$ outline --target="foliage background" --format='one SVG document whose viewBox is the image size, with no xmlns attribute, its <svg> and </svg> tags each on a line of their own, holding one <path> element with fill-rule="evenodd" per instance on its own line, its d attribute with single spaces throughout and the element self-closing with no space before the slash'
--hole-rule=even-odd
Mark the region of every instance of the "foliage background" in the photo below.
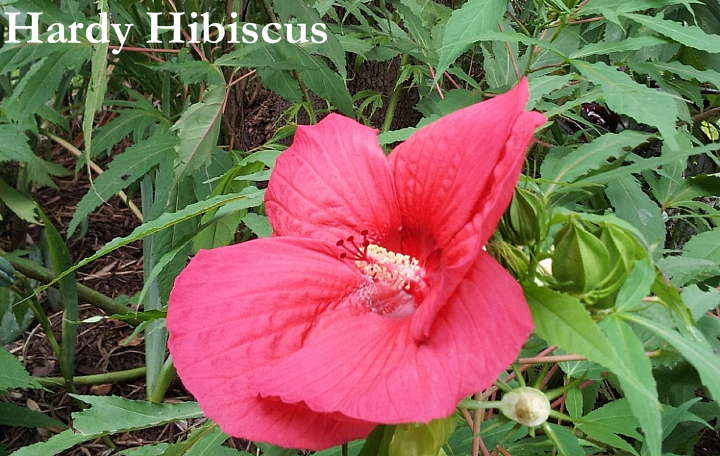
<svg viewBox="0 0 720 456">
<path fill-rule="evenodd" d="M 717 454 L 720 381 L 720 292 L 719 174 L 720 8 L 715 0 L 473 0 L 165 1 L 2 0 L 2 11 L 42 11 L 44 22 L 92 22 L 100 11 L 110 11 L 116 22 L 136 24 L 129 41 L 136 47 L 114 56 L 109 45 L 5 45 L 0 51 L 0 192 L 3 232 L 0 287 L 0 371 L 2 446 L 18 455 L 79 454 L 83 447 L 96 454 L 232 454 L 294 454 L 290 451 L 231 439 L 207 421 L 178 385 L 165 347 L 164 310 L 173 279 L 194 251 L 269 235 L 261 197 L 276 155 L 286 147 L 297 123 L 311 123 L 335 110 L 381 130 L 380 141 L 387 149 L 433 119 L 508 89 L 526 74 L 531 84 L 530 108 L 544 112 L 549 119 L 529 153 L 519 193 L 489 248 L 525 286 L 537 329 L 499 389 L 524 383 L 538 386 L 553 398 L 555 413 L 548 424 L 534 431 L 491 412 L 459 410 L 456 428 L 436 424 L 385 429 L 345 449 L 351 454 L 418 454 L 643 454 Z M 332 35 L 326 44 L 149 45 L 147 12 L 208 11 L 218 20 L 235 10 L 245 22 L 327 22 Z M 87 347 L 100 333 L 110 350 L 142 352 L 122 366 L 86 358 Z M 20 362 L 33 359 L 27 348 L 41 345 L 53 362 L 29 375 Z M 172 423 L 170 436 L 130 432 Z M 496 391 L 485 391 L 477 399 L 500 397 Z M 140 386 L 130 390 L 117 386 L 129 380 Z M 139 435 L 154 435 L 146 446 Z M 106 337 L 117 329 L 123 337 Z"/>
</svg>

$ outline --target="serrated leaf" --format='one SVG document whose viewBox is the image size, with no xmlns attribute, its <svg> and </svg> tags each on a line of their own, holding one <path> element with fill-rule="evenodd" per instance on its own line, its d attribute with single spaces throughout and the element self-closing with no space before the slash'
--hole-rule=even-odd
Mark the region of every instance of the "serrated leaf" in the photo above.
<svg viewBox="0 0 720 456">
<path fill-rule="evenodd" d="M 720 41 L 716 35 L 710 35 L 704 32 L 701 28 L 694 25 L 683 24 L 674 21 L 662 19 L 656 16 L 650 15 L 644 15 L 629 13 L 623 13 L 622 15 L 654 31 L 670 38 L 684 45 L 712 53 L 720 53 Z"/>
<path fill-rule="evenodd" d="M 457 421 L 455 416 L 452 415 L 447 418 L 434 420 L 428 423 L 419 423 L 401 424 L 397 425 L 388 449 L 388 456 L 437 456 L 441 448 L 447 441 L 449 437 L 455 429 Z"/>
<path fill-rule="evenodd" d="M 605 193 L 616 210 L 616 215 L 634 226 L 641 231 L 651 248 L 663 248 L 665 239 L 665 226 L 661 211 L 658 205 L 645 194 L 637 180 L 631 176 L 625 176 L 609 183 Z"/>
<path fill-rule="evenodd" d="M 183 113 L 179 120 L 173 125 L 172 130 L 177 132 L 179 140 L 175 147 L 177 155 L 175 159 L 174 168 L 175 177 L 178 182 L 188 175 L 204 166 L 210 159 L 213 150 L 217 145 L 220 128 L 226 89 L 224 85 L 211 86 L 206 90 L 203 101 L 190 106 Z"/>
<path fill-rule="evenodd" d="M 639 36 L 625 39 L 621 41 L 591 43 L 577 51 L 570 54 L 570 59 L 577 59 L 587 57 L 593 55 L 605 55 L 616 52 L 622 52 L 636 50 L 667 42 L 665 40 L 651 36 Z"/>
<path fill-rule="evenodd" d="M 720 306 L 720 291 L 714 288 L 710 288 L 706 291 L 701 290 L 697 285 L 691 285 L 683 288 L 681 295 L 683 300 L 688 308 L 689 308 L 694 320 L 697 321 L 707 314 L 707 312 Z"/>
<path fill-rule="evenodd" d="M 29 147 L 27 137 L 23 131 L 17 125 L 0 124 L 0 162 L 11 161 L 16 161 L 28 164 L 28 172 L 31 180 L 41 185 L 45 186 L 56 187 L 49 175 L 61 176 L 69 173 L 61 166 L 41 159 L 33 153 L 32 149 Z"/>
<path fill-rule="evenodd" d="M 629 115 L 639 122 L 657 127 L 670 146 L 676 147 L 678 143 L 675 123 L 679 115 L 677 100 L 670 94 L 653 89 L 635 82 L 630 76 L 602 62 L 598 62 L 591 64 L 583 61 L 573 60 L 573 64 L 585 78 L 598 85 L 602 89 L 603 97 L 609 109 L 617 113 Z"/>
<path fill-rule="evenodd" d="M 164 133 L 159 133 L 144 141 L 127 148 L 124 152 L 116 156 L 104 173 L 98 176 L 93 185 L 83 197 L 77 205 L 76 210 L 68 226 L 68 237 L 72 236 L 79 224 L 96 208 L 143 176 L 172 152 L 177 143 L 177 137 Z"/>
<path fill-rule="evenodd" d="M 0 177 L 0 201 L 3 203 L 14 213 L 21 219 L 29 223 L 39 223 L 35 212 L 36 206 L 32 199 L 9 185 Z"/>
<path fill-rule="evenodd" d="M 566 148 L 553 148 L 545 158 L 541 166 L 541 174 L 544 179 L 555 181 L 572 183 L 590 171 L 598 169 L 607 164 L 607 159 L 620 157 L 649 139 L 649 135 L 633 131 L 627 130 L 617 134 L 608 133 L 598 137 L 589 143 L 580 145 L 574 150 L 570 151 Z M 547 192 L 551 192 L 557 188 L 557 184 L 549 184 Z"/>
<path fill-rule="evenodd" d="M 92 149 L 93 127 L 95 114 L 102 106 L 107 88 L 108 76 L 108 67 L 107 56 L 110 43 L 102 42 L 92 46 L 91 71 L 87 92 L 85 99 L 85 106 L 82 125 L 84 143 L 85 159 L 92 157 Z M 98 0 L 97 5 L 99 12 L 107 13 L 108 7 L 107 0 Z"/>
<path fill-rule="evenodd" d="M 613 343 L 602 333 L 580 301 L 574 297 L 543 288 L 531 283 L 524 284 L 526 297 L 536 326 L 535 332 L 550 344 L 555 345 L 568 352 L 581 354 L 591 361 L 601 364 L 617 375 L 624 390 L 629 391 L 640 405 L 640 397 L 652 401 L 654 390 L 647 385 L 646 373 L 640 367 L 631 365 L 636 359 L 631 361 L 619 355 Z M 622 335 L 629 346 L 636 352 L 638 346 L 632 341 L 632 337 L 623 331 Z M 646 432 L 654 432 L 648 421 L 645 425 L 649 427 Z M 655 447 L 652 455 L 659 455 L 659 448 Z"/>
<path fill-rule="evenodd" d="M 635 334 L 629 325 L 617 318 L 609 317 L 600 324 L 609 339 L 613 341 L 616 350 L 623 354 L 626 367 L 635 380 L 631 382 L 627 381 L 627 377 L 623 375 L 618 376 L 623 391 L 633 413 L 643 430 L 644 441 L 648 448 L 651 455 L 660 456 L 662 452 L 662 443 L 663 437 L 661 413 L 662 409 L 658 397 L 656 383 L 652 373 L 652 364 L 646 355 L 642 342 Z"/>
<path fill-rule="evenodd" d="M 585 453 L 577 438 L 570 430 L 563 426 L 547 422 L 543 424 L 543 428 L 550 439 L 551 439 L 561 456 L 585 456 Z"/>
<path fill-rule="evenodd" d="M 529 80 L 529 86 L 530 96 L 525 109 L 532 110 L 542 98 L 544 96 L 562 88 L 572 79 L 573 75 L 547 75 L 533 78 Z"/>
<path fill-rule="evenodd" d="M 690 327 L 683 328 L 680 332 L 672 328 L 665 327 L 653 321 L 635 314 L 621 314 L 622 318 L 642 326 L 653 332 L 678 350 L 688 362 L 693 365 L 698 372 L 703 383 L 715 399 L 720 398 L 720 358 L 704 337 L 696 328 Z"/>
<path fill-rule="evenodd" d="M 0 392 L 6 391 L 10 389 L 19 388 L 41 388 L 40 384 L 35 381 L 27 372 L 16 358 L 2 347 L 0 347 Z"/>
<path fill-rule="evenodd" d="M 71 395 L 76 398 L 91 405 L 90 408 L 72 414 L 74 429 L 67 430 L 50 438 L 49 440 L 24 447 L 12 454 L 12 456 L 45 456 L 54 455 L 85 441 L 91 440 L 104 435 L 152 427 L 174 421 L 202 417 L 202 412 L 196 402 L 184 402 L 172 404 L 156 404 L 145 401 L 130 400 L 115 396 L 105 396 Z"/>
<path fill-rule="evenodd" d="M 650 290 L 656 276 L 655 270 L 652 264 L 647 260 L 637 260 L 630 274 L 621 287 L 616 298 L 615 308 L 619 311 L 632 310 L 643 304 L 642 299 L 650 294 Z"/>
<path fill-rule="evenodd" d="M 683 255 L 688 257 L 704 259 L 720 264 L 720 228 L 716 228 L 716 229 L 698 234 L 689 240 L 683 247 Z"/>
<path fill-rule="evenodd" d="M 244 193 L 221 195 L 191 204 L 176 212 L 164 213 L 155 219 L 144 223 L 131 232 L 129 236 L 113 238 L 94 254 L 81 260 L 72 267 L 59 274 L 53 281 L 38 288 L 35 292 L 40 292 L 56 284 L 60 279 L 95 260 L 119 248 L 198 216 L 206 212 L 234 202 L 246 207 L 254 207 L 262 204 L 263 191 L 254 191 L 250 193 Z"/>
<path fill-rule="evenodd" d="M 460 8 L 453 11 L 445 26 L 442 45 L 438 50 L 439 62 L 436 75 L 441 76 L 448 69 L 452 62 L 464 52 L 470 44 L 476 41 L 475 36 L 488 31 L 497 31 L 497 26 L 506 11 L 507 5 L 506 0 L 469 0 Z"/>
<path fill-rule="evenodd" d="M 282 22 L 295 24 L 305 24 L 308 30 L 314 24 L 323 22 L 321 16 L 312 8 L 308 6 L 306 0 L 298 0 L 290 2 L 283 0 L 274 0 L 274 6 Z M 317 44 L 307 43 L 302 46 L 310 53 L 317 55 L 321 55 L 330 59 L 338 72 L 343 79 L 347 79 L 347 66 L 345 52 L 339 41 L 330 30 L 327 30 L 327 40 L 323 43 Z"/>
<path fill-rule="evenodd" d="M 0 402 L 0 425 L 6 426 L 31 428 L 40 427 L 56 427 L 65 428 L 66 426 L 61 422 L 49 416 L 39 412 L 7 402 Z"/>
</svg>

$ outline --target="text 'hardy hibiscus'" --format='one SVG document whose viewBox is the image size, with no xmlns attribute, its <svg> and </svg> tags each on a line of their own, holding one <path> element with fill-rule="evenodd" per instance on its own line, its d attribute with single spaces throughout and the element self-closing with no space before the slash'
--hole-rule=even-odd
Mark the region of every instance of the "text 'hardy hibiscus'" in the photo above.
<svg viewBox="0 0 720 456">
<path fill-rule="evenodd" d="M 531 318 L 520 286 L 483 249 L 513 193 L 533 131 L 546 120 L 540 113 L 523 111 L 529 94 L 525 79 L 510 92 L 463 109 L 422 128 L 386 157 L 378 144 L 375 130 L 333 113 L 314 126 L 299 126 L 292 145 L 278 157 L 264 200 L 274 237 L 199 252 L 177 279 L 170 297 L 167 325 L 170 333 L 169 347 L 180 378 L 208 416 L 230 435 L 295 448 L 321 449 L 366 436 L 378 423 L 425 422 L 452 414 L 459 400 L 492 384 L 502 370 L 514 360 L 532 328 Z"/>
</svg>

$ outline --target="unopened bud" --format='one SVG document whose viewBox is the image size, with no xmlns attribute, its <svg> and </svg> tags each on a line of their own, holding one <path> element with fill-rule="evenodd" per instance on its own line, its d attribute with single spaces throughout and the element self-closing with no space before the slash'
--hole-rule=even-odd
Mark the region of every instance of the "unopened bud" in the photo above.
<svg viewBox="0 0 720 456">
<path fill-rule="evenodd" d="M 553 269 L 553 275 L 561 288 L 570 292 L 580 294 L 592 291 L 603 283 L 611 269 L 609 254 L 608 250 L 601 240 L 592 233 L 583 227 L 581 222 L 573 218 L 557 233 L 555 240 L 555 246 L 552 259 Z"/>
<path fill-rule="evenodd" d="M 548 222 L 544 202 L 540 196 L 526 189 L 518 188 L 508 209 L 501 220 L 499 228 L 504 238 L 513 243 L 520 245 L 533 245 L 542 241 L 547 234 L 548 228 Z"/>
<path fill-rule="evenodd" d="M 501 401 L 500 409 L 506 417 L 528 427 L 532 427 L 539 426 L 547 420 L 551 409 L 549 400 L 543 392 L 537 389 L 529 387 L 521 387 L 504 394 Z"/>
</svg>

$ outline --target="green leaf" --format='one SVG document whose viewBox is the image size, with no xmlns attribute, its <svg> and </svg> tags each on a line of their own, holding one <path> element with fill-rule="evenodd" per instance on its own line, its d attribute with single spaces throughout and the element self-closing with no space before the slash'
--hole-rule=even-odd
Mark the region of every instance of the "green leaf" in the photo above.
<svg viewBox="0 0 720 456">
<path fill-rule="evenodd" d="M 27 222 L 36 224 L 39 223 L 35 211 L 36 206 L 32 199 L 9 185 L 0 177 L 0 200 L 13 212 L 21 219 Z"/>
<path fill-rule="evenodd" d="M 712 53 L 720 53 L 720 40 L 718 40 L 716 35 L 708 35 L 699 27 L 669 20 L 665 20 L 653 15 L 644 15 L 629 13 L 623 13 L 624 16 L 654 31 L 670 38 L 684 45 Z"/>
<path fill-rule="evenodd" d="M 35 381 L 27 372 L 16 358 L 2 347 L 0 347 L 0 392 L 6 391 L 10 389 L 19 388 L 41 388 L 40 384 Z"/>
<path fill-rule="evenodd" d="M 653 332 L 678 350 L 696 369 L 702 381 L 716 400 L 720 397 L 720 358 L 700 332 L 695 327 L 686 327 L 680 331 L 663 326 L 653 321 L 635 314 L 620 314 L 621 318 L 642 326 Z"/>
<path fill-rule="evenodd" d="M 633 350 L 633 354 L 626 359 L 620 356 L 611 342 L 600 330 L 581 303 L 575 298 L 529 283 L 524 284 L 526 296 L 536 327 L 535 332 L 550 344 L 555 345 L 568 352 L 581 354 L 591 361 L 601 364 L 617 375 L 624 390 L 633 401 L 633 409 L 645 406 L 652 407 L 653 401 L 657 403 L 657 395 L 653 384 L 649 385 L 647 365 L 636 365 L 632 363 L 642 363 L 638 357 L 644 356 L 644 349 L 638 347 L 638 341 L 634 339 L 632 334 L 628 334 L 625 328 L 611 328 L 613 336 L 622 336 L 619 342 L 623 343 L 626 350 Z M 643 431 L 652 435 L 655 431 L 649 418 L 643 421 Z M 659 455 L 659 447 L 654 447 L 652 455 Z M 642 355 L 638 354 L 638 350 L 642 351 Z"/>
<path fill-rule="evenodd" d="M 608 133 L 598 137 L 589 143 L 580 145 L 573 151 L 569 151 L 565 148 L 553 148 L 545 158 L 541 166 L 541 174 L 543 178 L 551 181 L 571 183 L 591 171 L 605 166 L 610 158 L 616 158 L 626 154 L 631 150 L 649 139 L 649 135 L 629 130 L 617 134 Z M 555 183 L 548 185 L 547 194 L 553 191 L 559 186 Z"/>
<path fill-rule="evenodd" d="M 437 456 L 442 446 L 446 443 L 456 426 L 457 421 L 456 416 L 452 415 L 447 418 L 434 420 L 428 423 L 417 423 L 401 424 L 397 425 L 388 449 L 389 456 Z"/>
<path fill-rule="evenodd" d="M 39 412 L 7 402 L 0 402 L 0 425 L 6 426 L 31 428 L 40 427 L 56 427 L 65 428 L 66 426 L 61 422 L 51 417 Z"/>
<path fill-rule="evenodd" d="M 77 205 L 76 210 L 68 226 L 68 238 L 72 235 L 83 220 L 96 208 L 117 193 L 121 191 L 143 176 L 171 153 L 177 142 L 177 137 L 164 133 L 159 133 L 146 140 L 129 147 L 122 153 L 114 157 L 106 171 L 95 180 L 94 184 L 83 197 Z"/>
<path fill-rule="evenodd" d="M 220 128 L 226 89 L 224 85 L 210 86 L 205 93 L 203 101 L 190 106 L 183 113 L 179 120 L 173 125 L 172 130 L 177 132 L 179 140 L 175 148 L 177 155 L 174 166 L 176 181 L 180 181 L 185 177 L 208 163 L 213 150 L 217 144 Z"/>
<path fill-rule="evenodd" d="M 547 422 L 543 424 L 543 428 L 547 435 L 553 443 L 561 456 L 585 456 L 585 453 L 576 436 L 568 429 L 566 427 Z"/>
<path fill-rule="evenodd" d="M 22 74 L 22 79 L 14 88 L 12 92 L 2 103 L 2 109 L 11 119 L 21 122 L 27 121 L 36 112 L 40 110 L 40 106 L 52 99 L 66 71 L 79 68 L 89 57 L 91 50 L 90 46 L 75 45 L 53 53 L 34 64 L 26 73 Z"/>
<path fill-rule="evenodd" d="M 308 6 L 306 0 L 298 0 L 290 2 L 283 0 L 274 0 L 274 7 L 283 23 L 306 24 L 308 31 L 312 25 L 318 23 L 322 23 L 322 19 L 318 13 L 312 8 Z M 334 34 L 327 30 L 327 39 L 324 43 L 318 44 L 307 43 L 303 44 L 303 48 L 312 54 L 321 55 L 330 59 L 338 72 L 343 79 L 347 79 L 347 66 L 345 52 L 338 39 Z"/>
<path fill-rule="evenodd" d="M 634 226 L 641 231 L 651 248 L 663 248 L 665 239 L 665 227 L 662 213 L 658 205 L 645 194 L 637 180 L 631 176 L 625 176 L 609 183 L 605 193 L 616 210 L 616 215 Z"/>
<path fill-rule="evenodd" d="M 647 260 L 637 260 L 630 274 L 621 287 L 616 298 L 615 309 L 619 311 L 633 310 L 643 304 L 641 300 L 650 294 L 650 290 L 656 276 L 656 272 L 651 262 Z"/>
<path fill-rule="evenodd" d="M 272 228 L 266 216 L 257 214 L 251 212 L 242 217 L 242 222 L 257 236 L 261 238 L 271 236 L 272 232 Z"/>
<path fill-rule="evenodd" d="M 47 456 L 57 454 L 80 443 L 105 435 L 152 427 L 179 420 L 198 418 L 203 416 L 202 412 L 195 402 L 183 402 L 171 404 L 156 404 L 144 401 L 130 400 L 114 396 L 71 395 L 76 398 L 91 405 L 90 408 L 72 414 L 74 431 L 70 429 L 54 436 L 47 441 L 27 446 L 13 453 L 12 456 Z"/>
<path fill-rule="evenodd" d="M 635 429 L 640 426 L 637 419 L 634 415 L 626 399 L 618 399 L 592 411 L 575 422 L 576 426 L 589 437 L 625 450 L 636 455 L 638 454 L 633 447 L 616 434 L 619 434 L 636 439 L 641 439 L 640 435 Z"/>
<path fill-rule="evenodd" d="M 52 286 L 67 275 L 97 259 L 119 248 L 198 216 L 206 212 L 234 202 L 245 207 L 254 207 L 262 204 L 263 192 L 254 188 L 254 191 L 218 196 L 191 204 L 176 212 L 164 213 L 157 218 L 143 224 L 135 229 L 128 236 L 115 238 L 106 244 L 94 254 L 85 258 L 60 274 L 51 282 L 38 288 L 35 292 L 41 292 Z"/>
<path fill-rule="evenodd" d="M 102 106 L 104 100 L 107 87 L 108 77 L 108 65 L 107 56 L 110 43 L 104 42 L 93 46 L 91 61 L 91 74 L 89 79 L 82 125 L 84 143 L 85 159 L 88 160 L 92 157 L 92 145 L 93 127 L 95 114 Z M 108 8 L 108 4 L 107 0 L 98 0 L 97 4 L 99 12 L 103 12 L 107 13 Z"/>
<path fill-rule="evenodd" d="M 115 396 L 104 396 L 78 395 L 72 394 L 73 397 L 89 404 L 91 408 L 73 414 L 73 428 L 78 432 L 85 435 L 92 435 L 114 433 L 156 426 L 178 420 L 202 417 L 203 413 L 195 402 L 182 402 L 170 404 L 156 404 L 145 401 L 131 400 Z"/>
<path fill-rule="evenodd" d="M 720 291 L 714 288 L 710 288 L 706 291 L 701 290 L 697 285 L 691 285 L 683 288 L 681 295 L 684 302 L 690 310 L 694 320 L 697 321 L 707 314 L 707 312 L 712 310 L 720 306 Z"/>
<path fill-rule="evenodd" d="M 677 101 L 671 94 L 659 91 L 637 83 L 628 75 L 602 62 L 598 62 L 591 64 L 583 61 L 573 60 L 573 64 L 585 78 L 600 86 L 606 103 L 611 110 L 617 113 L 629 115 L 639 122 L 658 127 L 663 137 L 674 148 L 678 143 L 675 123 L 679 113 Z"/>
<path fill-rule="evenodd" d="M 692 66 L 683 64 L 677 61 L 671 62 L 654 62 L 651 64 L 642 64 L 634 65 L 634 67 L 639 69 L 647 67 L 654 68 L 658 70 L 670 72 L 687 80 L 696 80 L 700 82 L 707 82 L 713 84 L 716 88 L 720 88 L 720 73 L 713 70 L 698 70 Z"/>
<path fill-rule="evenodd" d="M 70 388 L 75 370 L 75 355 L 77 339 L 78 311 L 78 296 L 76 276 L 72 272 L 59 280 L 58 287 L 61 295 L 63 307 L 61 352 L 60 367 L 67 384 Z M 47 254 L 52 272 L 57 275 L 71 266 L 72 262 L 70 252 L 61 235 L 39 205 L 37 211 L 44 225 L 43 235 L 47 248 Z"/>
<path fill-rule="evenodd" d="M 16 161 L 28 164 L 28 172 L 31 180 L 45 186 L 56 187 L 49 175 L 63 176 L 68 172 L 61 166 L 43 160 L 36 156 L 30 148 L 27 141 L 27 136 L 17 125 L 0 124 L 0 162 L 9 161 Z"/>
<path fill-rule="evenodd" d="M 563 87 L 572 79 L 572 75 L 547 75 L 531 78 L 529 81 L 529 87 L 530 97 L 525 109 L 532 110 L 543 97 Z"/>
<path fill-rule="evenodd" d="M 442 45 L 438 50 L 439 58 L 439 63 L 437 67 L 437 77 L 441 76 L 449 67 L 467 48 L 471 44 L 476 41 L 475 35 L 490 31 L 497 31 L 497 25 L 501 20 L 507 8 L 507 2 L 503 0 L 468 0 L 461 8 L 454 10 L 447 22 L 444 29 Z"/>
<path fill-rule="evenodd" d="M 651 455 L 660 456 L 662 452 L 662 442 L 663 438 L 661 414 L 662 409 L 658 397 L 656 383 L 652 373 L 652 365 L 649 358 L 645 354 L 644 346 L 628 324 L 617 318 L 611 317 L 602 321 L 601 326 L 609 340 L 613 341 L 615 349 L 624 356 L 623 361 L 634 381 L 627 381 L 627 375 L 619 375 L 618 379 L 633 412 L 643 430 L 644 440 Z"/>
<path fill-rule="evenodd" d="M 638 37 L 633 37 L 620 41 L 591 43 L 577 51 L 570 54 L 570 59 L 578 59 L 594 55 L 604 55 L 616 52 L 623 52 L 641 49 L 659 44 L 665 43 L 668 41 L 652 36 L 640 36 Z"/>
<path fill-rule="evenodd" d="M 688 257 L 704 259 L 720 264 L 720 227 L 713 230 L 698 234 L 688 241 L 683 248 L 683 255 Z"/>
</svg>

